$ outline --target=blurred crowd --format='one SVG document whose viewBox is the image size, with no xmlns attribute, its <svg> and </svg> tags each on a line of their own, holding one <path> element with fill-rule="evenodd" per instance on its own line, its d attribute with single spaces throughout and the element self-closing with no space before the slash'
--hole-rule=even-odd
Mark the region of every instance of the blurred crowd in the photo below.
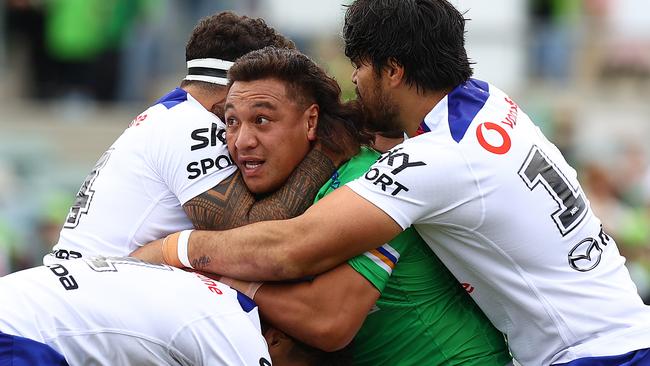
<svg viewBox="0 0 650 366">
<path fill-rule="evenodd" d="M 617 241 L 641 295 L 650 304 L 650 150 L 645 143 L 650 135 L 650 24 L 650 4 L 644 0 L 500 0 L 489 3 L 501 13 L 520 7 L 519 14 L 505 32 L 522 32 L 522 40 L 514 49 L 524 59 L 522 71 L 514 75 L 515 81 L 506 90 L 559 147 L 577 170 L 593 209 L 602 220 L 605 228 Z M 301 50 L 314 58 L 339 80 L 348 98 L 355 95 L 349 77 L 352 69 L 342 51 L 339 36 L 341 19 L 334 19 L 330 28 L 288 27 L 272 20 L 293 13 L 276 7 L 292 7 L 305 1 L 149 0 L 5 0 L 0 11 L 0 76 L 3 80 L 0 108 L 1 132 L 24 121 L 19 118 L 9 120 L 4 111 L 15 101 L 27 110 L 44 105 L 55 105 L 62 109 L 90 113 L 103 113 L 105 120 L 125 109 L 134 115 L 181 80 L 185 69 L 184 46 L 188 34 L 200 17 L 224 10 L 266 18 L 268 23 L 295 40 Z M 50 153 L 48 135 L 37 138 L 17 136 L 15 132 L 0 133 L 0 275 L 40 263 L 41 257 L 57 240 L 58 232 L 79 184 L 106 145 L 96 146 L 96 156 L 88 157 L 89 163 L 75 165 Z M 469 17 L 468 49 L 486 42 L 485 37 L 473 39 L 472 23 L 493 15 L 474 12 L 481 0 L 456 0 L 455 4 Z M 492 63 L 477 58 L 478 65 L 489 64 L 495 77 L 510 70 L 497 69 L 499 52 L 495 50 Z M 117 133 L 130 121 L 118 117 L 114 122 Z M 51 122 L 70 129 L 65 117 Z M 491 76 L 478 73 L 476 77 L 486 79 L 500 86 Z"/>
</svg>

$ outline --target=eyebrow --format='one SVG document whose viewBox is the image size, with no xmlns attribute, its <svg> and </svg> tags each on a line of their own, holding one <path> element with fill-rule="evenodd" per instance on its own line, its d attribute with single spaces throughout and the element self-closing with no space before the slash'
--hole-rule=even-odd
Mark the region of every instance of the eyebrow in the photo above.
<svg viewBox="0 0 650 366">
<path fill-rule="evenodd" d="M 257 102 L 251 106 L 253 107 L 251 108 L 264 108 L 272 110 L 276 110 L 277 108 L 275 105 L 269 102 L 265 101 L 259 101 L 261 102 Z"/>
<path fill-rule="evenodd" d="M 265 108 L 271 110 L 277 110 L 277 106 L 276 105 L 266 101 L 255 102 L 251 107 L 254 108 Z M 224 107 L 224 110 L 235 109 L 235 107 L 231 102 L 227 102 Z"/>
</svg>

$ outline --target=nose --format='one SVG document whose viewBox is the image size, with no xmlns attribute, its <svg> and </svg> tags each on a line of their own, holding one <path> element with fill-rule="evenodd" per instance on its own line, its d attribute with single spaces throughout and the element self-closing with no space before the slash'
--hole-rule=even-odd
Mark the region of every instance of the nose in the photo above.
<svg viewBox="0 0 650 366">
<path fill-rule="evenodd" d="M 356 68 L 355 68 L 352 73 L 351 78 L 352 81 L 356 86 L 357 82 L 357 73 L 358 69 Z"/>
<path fill-rule="evenodd" d="M 234 138 L 234 145 L 238 150 L 242 151 L 255 148 L 258 144 L 258 142 L 255 129 L 246 123 L 242 123 L 232 137 Z"/>
</svg>

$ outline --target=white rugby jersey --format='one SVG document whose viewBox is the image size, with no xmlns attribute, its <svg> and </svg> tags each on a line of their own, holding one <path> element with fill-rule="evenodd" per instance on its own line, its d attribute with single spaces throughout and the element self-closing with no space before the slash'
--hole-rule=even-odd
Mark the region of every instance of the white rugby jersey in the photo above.
<svg viewBox="0 0 650 366">
<path fill-rule="evenodd" d="M 57 259 L 67 259 L 90 255 L 125 256 L 144 244 L 172 233 L 193 227 L 182 207 L 185 202 L 210 189 L 235 172 L 236 168 L 229 156 L 225 142 L 225 126 L 220 119 L 208 111 L 186 91 L 177 88 L 137 117 L 125 131 L 101 157 L 81 187 L 70 210 L 52 254 L 46 256 L 44 264 L 52 263 Z"/>
<path fill-rule="evenodd" d="M 421 135 L 407 140 L 383 155 L 364 176 L 348 184 L 351 189 L 387 213 L 403 228 L 413 225 L 433 250 L 463 285 L 498 329 L 506 334 L 513 356 L 524 365 L 547 365 L 589 356 L 615 355 L 650 346 L 650 307 L 644 305 L 639 297 L 613 239 L 606 234 L 577 181 L 577 174 L 566 162 L 557 148 L 547 140 L 524 112 L 503 92 L 482 81 L 472 79 L 451 92 L 434 107 L 420 126 Z"/>
<path fill-rule="evenodd" d="M 29 338 L 47 344 L 63 355 L 71 365 L 271 365 L 266 342 L 261 333 L 258 312 L 252 301 L 229 287 L 204 276 L 163 265 L 148 264 L 133 258 L 119 258 L 89 257 L 25 270 L 0 278 L 0 332 Z"/>
</svg>

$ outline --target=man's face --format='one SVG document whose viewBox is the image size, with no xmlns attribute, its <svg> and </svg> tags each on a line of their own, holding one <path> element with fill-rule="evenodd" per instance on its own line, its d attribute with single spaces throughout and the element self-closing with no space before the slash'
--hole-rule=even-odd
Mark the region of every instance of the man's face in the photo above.
<svg viewBox="0 0 650 366">
<path fill-rule="evenodd" d="M 398 122 L 398 118 L 397 107 L 386 90 L 383 84 L 381 75 L 377 75 L 373 65 L 368 61 L 354 62 L 355 69 L 352 75 L 352 81 L 356 86 L 355 91 L 364 108 L 364 112 L 367 117 L 367 127 L 373 132 L 379 132 L 394 133 L 402 130 Z"/>
<path fill-rule="evenodd" d="M 285 83 L 276 79 L 263 79 L 249 82 L 234 82 L 229 91 L 225 107 L 226 138 L 230 154 L 240 170 L 246 185 L 250 191 L 257 194 L 270 192 L 279 188 L 286 180 L 294 169 L 310 150 L 310 142 L 316 139 L 315 131 L 318 114 L 318 108 L 314 103 L 305 109 L 288 97 Z"/>
</svg>

